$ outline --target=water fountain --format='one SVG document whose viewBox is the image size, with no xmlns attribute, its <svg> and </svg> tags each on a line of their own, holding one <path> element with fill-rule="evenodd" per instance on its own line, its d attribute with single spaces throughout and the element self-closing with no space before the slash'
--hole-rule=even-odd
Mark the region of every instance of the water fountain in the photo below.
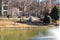
<svg viewBox="0 0 60 40">
<path fill-rule="evenodd" d="M 53 28 L 49 28 L 47 32 L 48 32 L 46 36 L 45 34 L 45 36 L 40 33 L 42 32 L 39 32 L 39 36 L 32 38 L 32 40 L 60 40 L 60 25 L 59 27 L 57 26 Z M 41 35 L 42 35 L 42 36 L 41 37 Z"/>
<path fill-rule="evenodd" d="M 60 40 L 60 25 L 59 27 L 48 30 L 55 35 L 56 39 L 56 40 Z"/>
</svg>

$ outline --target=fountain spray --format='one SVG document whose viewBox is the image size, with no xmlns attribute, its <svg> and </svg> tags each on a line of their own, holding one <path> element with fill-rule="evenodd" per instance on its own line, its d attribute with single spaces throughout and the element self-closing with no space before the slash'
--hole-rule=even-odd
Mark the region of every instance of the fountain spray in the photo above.
<svg viewBox="0 0 60 40">
<path fill-rule="evenodd" d="M 56 28 L 50 29 L 50 32 L 54 34 L 56 38 L 56 40 L 60 40 L 60 24 L 58 28 Z"/>
</svg>

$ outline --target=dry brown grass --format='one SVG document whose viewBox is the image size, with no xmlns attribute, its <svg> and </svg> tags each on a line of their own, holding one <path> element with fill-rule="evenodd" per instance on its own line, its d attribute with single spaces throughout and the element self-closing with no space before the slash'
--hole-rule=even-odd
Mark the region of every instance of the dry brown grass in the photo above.
<svg viewBox="0 0 60 40">
<path fill-rule="evenodd" d="M 31 25 L 19 23 L 14 23 L 14 21 L 8 20 L 0 20 L 0 27 L 40 27 L 42 26 Z M 53 27 L 53 25 L 47 25 L 49 26 L 45 25 L 47 26 L 43 26 L 44 28 L 49 27 Z M 57 22 L 60 23 L 60 21 Z"/>
<path fill-rule="evenodd" d="M 19 27 L 29 27 L 30 25 L 19 23 L 14 23 L 14 21 L 8 20 L 0 20 L 0 27 L 16 27 L 14 26 Z"/>
</svg>

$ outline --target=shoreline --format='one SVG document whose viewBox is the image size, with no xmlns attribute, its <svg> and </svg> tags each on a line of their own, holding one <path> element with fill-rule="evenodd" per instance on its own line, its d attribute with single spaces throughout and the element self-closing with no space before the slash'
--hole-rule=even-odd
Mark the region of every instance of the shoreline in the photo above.
<svg viewBox="0 0 60 40">
<path fill-rule="evenodd" d="M 42 27 L 40 28 L 47 27 L 54 27 L 54 25 L 32 25 L 34 24 L 30 25 L 32 24 L 21 23 L 17 23 L 17 21 L 15 24 L 15 22 L 8 19 L 9 20 L 0 20 L 0 28 L 35 28 L 39 27 L 37 28 Z M 60 22 L 59 21 L 59 23 L 60 23 Z"/>
</svg>

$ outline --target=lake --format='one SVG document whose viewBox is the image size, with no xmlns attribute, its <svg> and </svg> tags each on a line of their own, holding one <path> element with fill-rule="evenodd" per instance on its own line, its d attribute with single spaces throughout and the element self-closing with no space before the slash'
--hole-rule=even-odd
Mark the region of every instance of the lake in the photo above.
<svg viewBox="0 0 60 40">
<path fill-rule="evenodd" d="M 13 29 L 15 28 L 0 28 L 0 40 L 55 40 L 55 39 L 54 35 L 50 32 L 49 33 L 48 29 L 43 29 L 43 30 L 39 28 L 20 28 L 22 29 L 18 28 Z"/>
</svg>

